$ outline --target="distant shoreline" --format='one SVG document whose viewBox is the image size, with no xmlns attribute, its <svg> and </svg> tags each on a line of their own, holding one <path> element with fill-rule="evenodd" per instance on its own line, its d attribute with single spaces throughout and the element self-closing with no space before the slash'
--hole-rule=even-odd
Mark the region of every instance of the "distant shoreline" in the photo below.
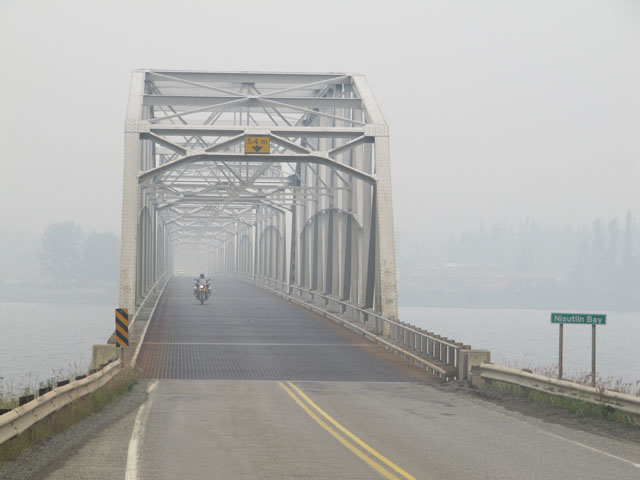
<svg viewBox="0 0 640 480">
<path fill-rule="evenodd" d="M 485 284 L 457 286 L 448 285 L 444 288 L 437 288 L 433 283 L 429 286 L 412 284 L 408 285 L 400 280 L 398 288 L 398 305 L 407 306 L 445 308 L 481 308 L 550 309 L 556 311 L 573 311 L 577 309 L 585 311 L 640 311 L 640 296 L 634 292 L 611 289 L 570 289 L 560 286 L 533 286 L 529 288 L 508 286 L 500 288 L 489 286 Z"/>
<path fill-rule="evenodd" d="M 33 284 L 26 284 L 19 286 L 4 286 L 0 287 L 0 303 L 52 303 L 97 304 L 117 304 L 118 296 L 117 291 L 112 289 L 92 288 L 56 288 L 38 287 Z"/>
<path fill-rule="evenodd" d="M 443 309 L 494 310 L 537 310 L 550 312 L 561 310 L 579 310 L 590 313 L 609 312 L 636 313 L 640 313 L 640 307 L 626 307 L 613 305 L 605 306 L 600 305 L 584 306 L 573 306 L 541 305 L 487 304 L 424 304 L 405 302 L 399 302 L 399 308 L 424 308 L 428 309 L 432 308 Z"/>
<path fill-rule="evenodd" d="M 576 297 L 534 298 L 523 296 L 510 299 L 488 296 L 476 295 L 469 299 L 469 292 L 461 292 L 459 296 L 453 295 L 449 292 L 445 294 L 439 294 L 435 292 L 421 292 L 400 287 L 399 292 L 399 307 L 422 308 L 454 308 L 477 309 L 528 309 L 556 311 L 566 310 L 603 311 L 640 312 L 640 305 L 629 304 L 592 302 Z M 2 285 L 0 289 L 0 303 L 46 303 L 107 304 L 118 305 L 118 293 L 117 289 L 91 288 L 51 288 L 43 287 L 35 290 L 32 286 L 8 286 Z"/>
</svg>

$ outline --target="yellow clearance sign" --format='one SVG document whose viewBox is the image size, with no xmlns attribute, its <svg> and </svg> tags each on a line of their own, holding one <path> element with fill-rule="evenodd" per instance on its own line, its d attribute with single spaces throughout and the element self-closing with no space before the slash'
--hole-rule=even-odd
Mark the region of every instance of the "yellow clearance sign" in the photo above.
<svg viewBox="0 0 640 480">
<path fill-rule="evenodd" d="M 245 136 L 245 154 L 270 154 L 270 136 Z"/>
</svg>

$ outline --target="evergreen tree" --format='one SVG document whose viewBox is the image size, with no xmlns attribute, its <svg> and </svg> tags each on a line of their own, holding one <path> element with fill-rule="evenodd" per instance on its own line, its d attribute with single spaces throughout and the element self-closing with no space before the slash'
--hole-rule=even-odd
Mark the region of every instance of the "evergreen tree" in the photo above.
<svg viewBox="0 0 640 480">
<path fill-rule="evenodd" d="M 608 226 L 609 236 L 607 247 L 605 270 L 607 283 L 611 286 L 613 286 L 618 283 L 618 244 L 620 233 L 619 231 L 617 218 L 615 218 L 610 221 Z"/>
<path fill-rule="evenodd" d="M 589 268 L 590 260 L 588 240 L 584 239 L 581 244 L 578 253 L 578 257 L 570 276 L 571 282 L 574 286 L 582 288 L 588 284 L 590 275 Z"/>
<path fill-rule="evenodd" d="M 637 260 L 634 256 L 633 248 L 634 236 L 634 229 L 633 220 L 631 212 L 628 212 L 626 217 L 621 256 L 620 278 L 623 288 L 629 289 L 634 287 L 639 276 L 638 273 L 638 264 Z"/>
<path fill-rule="evenodd" d="M 592 233 L 593 237 L 591 249 L 591 259 L 590 272 L 591 284 L 595 286 L 600 286 L 604 284 L 605 270 L 605 240 L 602 223 L 600 219 L 597 219 L 593 225 Z"/>
<path fill-rule="evenodd" d="M 78 271 L 82 256 L 82 249 L 83 233 L 80 227 L 72 222 L 60 222 L 48 225 L 45 229 L 41 241 L 41 247 L 36 253 L 41 265 L 41 271 L 51 275 L 57 279 L 68 281 L 77 278 Z"/>
<path fill-rule="evenodd" d="M 119 242 L 117 237 L 112 233 L 104 233 L 90 232 L 84 240 L 83 247 L 81 269 L 82 275 L 87 279 L 94 281 L 116 281 L 118 277 L 119 265 L 118 259 L 119 255 Z"/>
</svg>

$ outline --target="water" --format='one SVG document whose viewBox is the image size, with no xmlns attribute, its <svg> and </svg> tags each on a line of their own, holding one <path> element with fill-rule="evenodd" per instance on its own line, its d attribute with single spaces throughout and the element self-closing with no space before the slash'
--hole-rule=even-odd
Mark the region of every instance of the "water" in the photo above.
<svg viewBox="0 0 640 480">
<path fill-rule="evenodd" d="M 93 344 L 105 344 L 114 329 L 114 310 L 112 304 L 64 304 L 42 303 L 0 303 L 0 377 L 4 377 L 0 384 L 0 390 L 20 393 L 24 387 L 37 387 L 39 382 L 58 376 L 65 377 L 70 373 L 85 373 L 91 360 Z"/>
<path fill-rule="evenodd" d="M 545 367 L 558 365 L 558 325 L 550 325 L 550 311 L 539 310 L 401 307 L 399 314 L 403 321 L 470 345 L 474 348 L 491 350 L 493 363 L 523 368 L 534 366 Z M 603 378 L 612 377 L 621 379 L 628 384 L 640 381 L 640 312 L 607 312 L 607 325 L 597 327 L 597 374 Z M 566 375 L 580 375 L 591 371 L 591 327 L 586 325 L 564 325 L 564 371 Z"/>
<path fill-rule="evenodd" d="M 113 304 L 0 303 L 0 378 L 0 390 L 9 388 L 17 393 L 25 386 L 37 387 L 38 383 L 58 375 L 85 371 L 90 363 L 92 344 L 104 343 L 114 330 Z M 402 307 L 399 316 L 404 321 L 479 348 L 491 350 L 493 362 L 519 367 L 556 365 L 558 357 L 558 326 L 550 324 L 549 311 L 504 309 L 428 308 Z M 640 381 L 640 313 L 608 312 L 607 325 L 597 327 L 597 369 L 600 376 L 620 378 L 629 383 Z M 564 330 L 565 344 L 565 372 L 574 376 L 591 371 L 591 327 L 581 325 L 567 325 Z"/>
</svg>

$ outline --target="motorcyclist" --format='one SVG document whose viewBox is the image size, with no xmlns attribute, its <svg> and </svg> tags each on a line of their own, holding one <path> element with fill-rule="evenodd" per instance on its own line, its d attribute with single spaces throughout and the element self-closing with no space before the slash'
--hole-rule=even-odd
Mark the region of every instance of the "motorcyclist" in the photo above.
<svg viewBox="0 0 640 480">
<path fill-rule="evenodd" d="M 201 273 L 199 277 L 195 279 L 194 292 L 195 293 L 198 289 L 201 284 L 205 284 L 207 294 L 206 297 L 209 298 L 211 291 L 210 279 L 206 279 L 204 273 Z"/>
</svg>

